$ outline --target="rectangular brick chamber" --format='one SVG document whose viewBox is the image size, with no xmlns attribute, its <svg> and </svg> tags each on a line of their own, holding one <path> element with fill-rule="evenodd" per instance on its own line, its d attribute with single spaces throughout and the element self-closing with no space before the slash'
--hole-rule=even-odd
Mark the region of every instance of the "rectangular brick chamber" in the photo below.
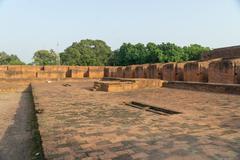
<svg viewBox="0 0 240 160">
<path fill-rule="evenodd" d="M 102 81 L 98 81 L 94 82 L 94 90 L 98 91 L 113 92 L 118 92 L 134 90 L 138 89 L 151 88 L 155 88 L 162 87 L 163 81 L 159 80 L 149 79 L 132 79 L 114 78 L 110 78 L 108 79 L 103 79 Z"/>
</svg>

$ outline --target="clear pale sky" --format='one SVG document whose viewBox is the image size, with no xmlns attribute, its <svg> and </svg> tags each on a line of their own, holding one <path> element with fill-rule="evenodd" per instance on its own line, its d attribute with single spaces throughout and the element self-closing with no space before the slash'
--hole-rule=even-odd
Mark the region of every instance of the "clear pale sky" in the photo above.
<svg viewBox="0 0 240 160">
<path fill-rule="evenodd" d="M 123 42 L 139 43 L 138 42 L 144 43 L 151 42 L 159 43 L 164 42 L 172 42 L 182 46 L 196 43 L 214 48 L 236 45 L 240 45 L 240 0 L 0 0 L 0 51 L 5 51 L 11 54 L 17 54 L 20 58 L 26 62 L 30 62 L 34 52 L 39 49 L 53 49 L 59 52 L 63 50 L 74 42 L 83 39 L 101 39 L 107 42 L 113 49 L 118 49 Z"/>
</svg>

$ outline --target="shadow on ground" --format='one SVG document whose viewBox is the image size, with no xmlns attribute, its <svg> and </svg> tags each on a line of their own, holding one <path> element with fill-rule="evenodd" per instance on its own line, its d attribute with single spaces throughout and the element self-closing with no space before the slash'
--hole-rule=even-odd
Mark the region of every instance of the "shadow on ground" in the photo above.
<svg viewBox="0 0 240 160">
<path fill-rule="evenodd" d="M 36 133 L 35 129 L 36 125 L 35 112 L 33 102 L 32 95 L 30 87 L 29 87 L 20 93 L 21 95 L 19 102 L 19 105 L 15 114 L 14 119 L 14 123 L 9 126 L 6 131 L 4 135 L 0 141 L 0 160 L 26 160 L 33 159 L 31 155 L 35 154 L 39 157 L 40 153 L 34 153 L 36 149 L 36 145 L 35 142 L 36 138 L 34 134 Z M 35 158 L 35 159 L 39 159 L 40 158 Z"/>
</svg>

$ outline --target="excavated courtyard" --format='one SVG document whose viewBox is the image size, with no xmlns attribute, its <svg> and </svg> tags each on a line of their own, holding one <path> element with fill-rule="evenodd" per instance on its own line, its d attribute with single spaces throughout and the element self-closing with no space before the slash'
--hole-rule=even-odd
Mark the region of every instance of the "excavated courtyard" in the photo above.
<svg viewBox="0 0 240 160">
<path fill-rule="evenodd" d="M 38 120 L 44 154 L 46 159 L 67 160 L 78 159 L 89 160 L 100 159 L 104 160 L 111 159 L 116 160 L 147 159 L 152 160 L 165 159 L 169 160 L 180 159 L 200 160 L 205 159 L 231 159 L 236 160 L 240 159 L 240 100 L 239 95 L 212 93 L 165 88 L 145 89 L 113 93 L 107 92 L 91 91 L 94 81 L 92 80 L 81 80 L 77 81 L 39 82 L 31 83 L 34 102 Z M 15 88 L 16 91 L 5 89 L 5 93 L 1 93 L 0 103 L 1 107 L 0 120 L 1 127 L 0 130 L 0 160 L 11 159 L 28 159 L 32 145 L 31 124 L 33 108 L 33 101 L 29 92 L 25 90 L 26 84 L 20 85 L 9 83 L 7 88 Z M 174 111 L 181 112 L 181 114 L 163 115 L 132 107 L 124 104 L 135 101 L 156 106 Z M 15 148 L 14 154 L 8 154 L 12 148 Z"/>
<path fill-rule="evenodd" d="M 93 85 L 93 81 L 84 80 L 80 82 L 74 82 L 65 84 L 64 82 L 48 83 L 35 83 L 32 85 L 36 106 L 41 112 L 38 116 L 39 127 L 42 139 L 45 156 L 49 159 L 85 159 L 112 159 L 116 160 L 137 159 L 217 159 L 239 159 L 240 143 L 240 127 L 239 123 L 240 119 L 240 101 L 239 96 L 235 95 L 208 93 L 182 90 L 162 88 L 152 89 L 145 89 L 118 93 L 96 92 L 89 91 Z M 177 111 L 183 114 L 171 115 L 161 115 L 131 107 L 123 104 L 130 101 L 137 101 Z"/>
</svg>

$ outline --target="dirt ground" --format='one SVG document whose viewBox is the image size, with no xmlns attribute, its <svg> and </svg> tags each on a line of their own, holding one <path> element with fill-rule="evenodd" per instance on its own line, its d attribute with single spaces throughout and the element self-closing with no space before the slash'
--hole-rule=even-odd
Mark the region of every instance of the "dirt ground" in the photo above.
<svg viewBox="0 0 240 160">
<path fill-rule="evenodd" d="M 47 159 L 53 159 L 58 160 L 63 159 L 70 160 L 75 159 L 92 160 L 99 159 L 106 160 L 110 159 L 115 160 L 135 160 L 139 159 L 160 160 L 208 160 L 217 159 L 240 160 L 240 96 L 234 95 L 210 93 L 163 88 L 147 89 L 117 93 L 93 92 L 89 90 L 93 85 L 93 82 L 83 81 L 75 83 L 68 82 L 71 85 L 63 86 L 64 82 L 51 83 L 33 84 L 33 89 L 37 106 L 43 112 L 38 117 L 45 155 Z M 134 100 L 177 111 L 183 113 L 178 115 L 164 116 L 130 107 L 122 103 Z"/>
<path fill-rule="evenodd" d="M 31 160 L 31 153 L 33 144 L 32 139 L 32 132 L 31 127 L 33 111 L 33 104 L 31 94 L 30 92 L 7 92 L 3 93 L 0 93 L 0 160 Z M 15 90 L 14 87 L 10 90 Z"/>
</svg>

